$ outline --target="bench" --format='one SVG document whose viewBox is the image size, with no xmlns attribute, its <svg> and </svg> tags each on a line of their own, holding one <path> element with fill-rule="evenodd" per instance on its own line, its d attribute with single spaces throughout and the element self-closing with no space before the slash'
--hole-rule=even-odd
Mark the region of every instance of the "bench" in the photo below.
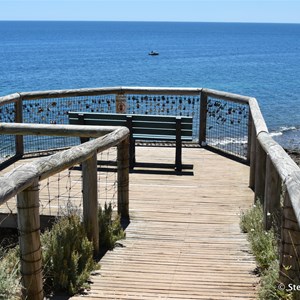
<svg viewBox="0 0 300 300">
<path fill-rule="evenodd" d="M 130 132 L 130 147 L 129 151 L 130 163 L 130 167 L 132 170 L 136 162 L 135 155 L 135 141 L 170 141 L 176 143 L 175 164 L 176 171 L 182 171 L 182 141 L 192 141 L 192 137 L 193 117 L 164 116 L 156 115 L 147 115 L 125 114 L 111 113 L 107 114 L 101 113 L 79 112 L 69 112 L 69 123 L 77 125 L 87 125 L 110 126 L 125 126 L 129 128 Z M 87 140 L 81 139 L 82 142 Z"/>
</svg>

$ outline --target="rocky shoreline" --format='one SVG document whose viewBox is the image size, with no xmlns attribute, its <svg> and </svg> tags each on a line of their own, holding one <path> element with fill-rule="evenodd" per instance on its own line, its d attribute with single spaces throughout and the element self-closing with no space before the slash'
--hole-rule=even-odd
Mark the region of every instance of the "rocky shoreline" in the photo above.
<svg viewBox="0 0 300 300">
<path fill-rule="evenodd" d="M 299 167 L 300 165 L 300 151 L 292 150 L 285 149 L 285 150 L 289 155 L 297 164 Z"/>
</svg>

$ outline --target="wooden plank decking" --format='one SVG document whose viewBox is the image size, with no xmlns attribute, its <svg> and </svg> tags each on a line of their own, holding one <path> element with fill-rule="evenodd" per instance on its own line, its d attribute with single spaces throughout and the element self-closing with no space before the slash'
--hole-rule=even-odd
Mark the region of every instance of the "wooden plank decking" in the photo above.
<svg viewBox="0 0 300 300">
<path fill-rule="evenodd" d="M 258 280 L 251 272 L 256 268 L 253 258 L 249 253 L 249 246 L 245 235 L 239 231 L 239 212 L 253 203 L 253 195 L 248 186 L 248 167 L 202 149 L 194 149 L 184 148 L 183 153 L 184 164 L 193 164 L 193 170 L 187 170 L 189 174 L 181 176 L 165 173 L 143 173 L 142 169 L 136 168 L 136 172 L 130 175 L 130 206 L 131 222 L 126 231 L 127 239 L 121 242 L 122 246 L 106 254 L 100 263 L 102 268 L 92 278 L 91 289 L 84 298 L 89 299 L 255 299 L 255 290 Z M 174 148 L 137 148 L 138 161 L 173 163 Z M 83 296 L 75 296 L 72 300 L 80 300 Z"/>
<path fill-rule="evenodd" d="M 180 177 L 171 170 L 162 168 L 155 169 L 137 168 L 130 175 L 130 209 L 131 221 L 126 230 L 126 239 L 119 242 L 120 246 L 109 252 L 100 261 L 101 269 L 92 276 L 91 290 L 84 295 L 73 296 L 72 300 L 87 299 L 255 299 L 258 279 L 252 272 L 255 268 L 254 260 L 249 251 L 249 246 L 245 235 L 239 231 L 239 215 L 242 209 L 249 207 L 253 202 L 253 193 L 248 187 L 249 167 L 199 148 L 183 148 L 183 163 L 193 165 L 193 169 L 187 169 Z M 60 189 L 66 188 L 66 199 L 79 197 L 81 189 L 79 171 L 71 171 L 66 175 L 60 174 L 58 178 L 50 179 L 55 184 L 49 189 L 47 183 L 41 192 L 45 194 L 45 208 L 50 203 L 52 214 L 58 206 L 57 202 L 48 200 L 56 197 L 58 184 L 60 181 Z M 137 160 L 143 162 L 174 163 L 174 148 L 137 147 Z M 13 202 L 6 206 L 2 206 L 0 211 L 13 210 Z M 113 182 L 114 178 L 106 177 L 104 180 Z M 70 183 L 73 188 L 68 190 Z"/>
</svg>

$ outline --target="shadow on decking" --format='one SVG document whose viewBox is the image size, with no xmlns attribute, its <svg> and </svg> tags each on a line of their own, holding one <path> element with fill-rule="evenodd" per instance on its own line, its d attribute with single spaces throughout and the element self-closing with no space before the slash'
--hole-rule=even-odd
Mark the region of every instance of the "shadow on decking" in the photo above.
<svg viewBox="0 0 300 300">
<path fill-rule="evenodd" d="M 182 167 L 183 171 L 176 171 L 175 169 L 175 165 L 173 164 L 161 163 L 136 163 L 134 169 L 129 172 L 132 173 L 150 174 L 161 175 L 178 175 L 193 176 L 194 174 L 192 170 L 193 170 L 193 165 L 183 164 Z"/>
<path fill-rule="evenodd" d="M 193 164 L 182 164 L 182 171 L 175 170 L 175 164 L 163 163 L 139 163 L 139 162 L 135 164 L 134 170 L 130 170 L 130 173 L 150 174 L 159 175 L 170 175 L 189 176 L 194 176 L 193 168 Z M 97 171 L 102 172 L 117 172 L 117 161 L 110 161 L 98 160 L 97 162 L 98 166 Z M 80 171 L 82 170 L 81 166 L 71 167 L 72 170 L 76 170 Z"/>
</svg>

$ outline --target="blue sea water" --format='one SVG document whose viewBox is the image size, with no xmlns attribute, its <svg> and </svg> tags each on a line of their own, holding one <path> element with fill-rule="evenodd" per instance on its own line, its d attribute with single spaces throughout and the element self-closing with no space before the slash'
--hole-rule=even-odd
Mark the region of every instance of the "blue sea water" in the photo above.
<svg viewBox="0 0 300 300">
<path fill-rule="evenodd" d="M 269 128 L 280 143 L 289 148 L 300 148 L 300 24 L 257 24 L 235 23 L 183 23 L 161 22 L 23 22 L 0 22 L 0 96 L 20 91 L 112 86 L 145 86 L 204 87 L 252 96 L 257 98 Z M 157 50 L 161 55 L 152 57 L 147 54 L 152 50 Z"/>
</svg>

